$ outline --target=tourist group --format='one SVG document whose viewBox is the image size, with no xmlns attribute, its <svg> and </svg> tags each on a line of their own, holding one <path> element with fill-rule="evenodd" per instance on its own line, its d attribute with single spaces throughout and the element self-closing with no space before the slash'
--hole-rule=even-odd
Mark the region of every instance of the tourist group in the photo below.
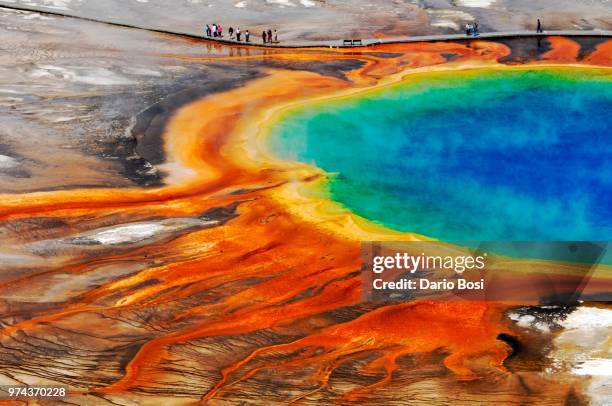
<svg viewBox="0 0 612 406">
<path fill-rule="evenodd" d="M 207 37 L 219 38 L 223 38 L 223 27 L 219 24 L 215 24 L 209 25 L 208 23 L 205 27 L 205 32 Z M 278 43 L 278 33 L 276 29 L 273 30 L 269 29 L 262 31 L 262 43 L 267 44 Z M 243 37 L 243 33 L 239 27 L 235 29 L 233 27 L 229 27 L 228 32 L 230 40 L 236 40 L 241 42 Z M 244 42 L 250 42 L 251 35 L 248 29 L 244 31 Z"/>
</svg>

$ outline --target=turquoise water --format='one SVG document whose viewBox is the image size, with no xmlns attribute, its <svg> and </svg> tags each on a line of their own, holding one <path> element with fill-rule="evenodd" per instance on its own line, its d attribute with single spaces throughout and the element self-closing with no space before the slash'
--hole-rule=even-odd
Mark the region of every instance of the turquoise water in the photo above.
<svg viewBox="0 0 612 406">
<path fill-rule="evenodd" d="M 284 159 L 297 160 L 315 165 L 329 172 L 328 197 L 359 215 L 398 230 L 415 232 L 444 240 L 611 240 L 612 233 L 612 79 L 602 71 L 582 69 L 548 69 L 544 70 L 484 70 L 466 73 L 444 73 L 430 74 L 370 93 L 303 106 L 287 112 L 273 128 L 270 145 L 273 152 Z"/>
</svg>

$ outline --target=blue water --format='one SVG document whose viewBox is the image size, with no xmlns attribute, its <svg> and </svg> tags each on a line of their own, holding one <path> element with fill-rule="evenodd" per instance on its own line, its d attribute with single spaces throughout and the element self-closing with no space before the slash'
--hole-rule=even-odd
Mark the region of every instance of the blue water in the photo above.
<svg viewBox="0 0 612 406">
<path fill-rule="evenodd" d="M 368 94 L 305 106 L 287 113 L 273 129 L 270 148 L 281 157 L 311 163 L 330 173 L 328 188 L 329 197 L 359 215 L 392 228 L 447 240 L 612 240 L 612 77 L 601 70 L 569 69 L 481 71 L 458 74 L 454 73 L 432 74 Z"/>
</svg>

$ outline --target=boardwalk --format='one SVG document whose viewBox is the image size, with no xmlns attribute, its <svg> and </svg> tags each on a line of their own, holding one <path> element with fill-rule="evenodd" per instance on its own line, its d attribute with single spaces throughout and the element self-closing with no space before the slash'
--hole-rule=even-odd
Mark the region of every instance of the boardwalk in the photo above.
<svg viewBox="0 0 612 406">
<path fill-rule="evenodd" d="M 575 37 L 579 36 L 590 37 L 612 37 L 612 30 L 568 30 L 546 31 L 537 34 L 535 30 L 529 31 L 483 32 L 476 36 L 468 36 L 464 33 L 421 36 L 401 36 L 385 38 L 353 38 L 349 36 L 335 40 L 322 41 L 318 42 L 314 41 L 301 42 L 297 40 L 282 41 L 282 33 L 278 34 L 282 43 L 262 45 L 258 39 L 252 37 L 252 42 L 230 40 L 228 36 L 221 38 L 206 37 L 204 33 L 200 35 L 195 35 L 191 32 L 179 30 L 161 30 L 134 24 L 123 24 L 100 19 L 83 17 L 60 12 L 44 11 L 34 7 L 0 4 L 0 8 L 35 12 L 39 13 L 80 19 L 102 23 L 116 26 L 146 30 L 160 33 L 180 36 L 228 44 L 239 44 L 245 46 L 261 46 L 277 48 L 313 48 L 328 47 L 339 48 L 350 47 L 354 48 L 365 47 L 380 44 L 421 42 L 452 41 L 471 39 L 491 39 L 525 37 L 568 36 Z M 346 45 L 344 39 L 361 39 L 361 45 Z"/>
<path fill-rule="evenodd" d="M 519 31 L 497 32 L 486 32 L 476 36 L 468 36 L 463 33 L 459 34 L 432 35 L 428 36 L 402 36 L 379 39 L 362 39 L 363 46 L 369 46 L 378 44 L 399 43 L 424 42 L 447 41 L 451 41 L 471 39 L 490 39 L 503 38 L 526 37 L 566 36 L 577 37 L 577 36 L 594 37 L 612 37 L 612 31 L 598 30 L 588 30 L 590 31 L 576 30 L 544 31 L 543 33 L 537 33 L 535 31 Z M 321 46 L 343 47 L 343 40 L 337 41 L 328 41 Z"/>
</svg>

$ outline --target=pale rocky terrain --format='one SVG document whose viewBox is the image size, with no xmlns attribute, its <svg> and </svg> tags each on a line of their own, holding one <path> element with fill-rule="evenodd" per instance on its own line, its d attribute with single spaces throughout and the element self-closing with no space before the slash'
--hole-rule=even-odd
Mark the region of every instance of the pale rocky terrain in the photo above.
<svg viewBox="0 0 612 406">
<path fill-rule="evenodd" d="M 279 29 L 279 38 L 286 43 L 302 43 L 351 37 L 369 38 L 383 36 L 444 34 L 462 32 L 465 23 L 478 20 L 482 31 L 501 31 L 534 30 L 537 17 L 542 19 L 547 30 L 610 30 L 612 26 L 612 3 L 608 0 L 389 0 L 382 1 L 362 0 L 190 0 L 106 0 L 102 1 L 84 0 L 1 0 L 0 5 L 31 8 L 125 24 L 192 34 L 201 34 L 204 24 L 220 23 L 226 30 L 231 26 L 249 30 L 258 37 L 262 29 L 275 28 Z"/>
<path fill-rule="evenodd" d="M 159 152 L 154 152 L 144 160 L 147 151 L 136 151 L 134 132 L 161 132 L 154 117 L 164 117 L 173 110 L 162 102 L 171 96 L 184 101 L 197 99 L 214 88 L 240 85 L 240 81 L 254 76 L 252 70 L 213 63 L 205 64 L 165 57 L 164 54 L 177 53 L 200 55 L 215 51 L 178 37 L 170 37 L 141 30 L 114 27 L 89 21 L 0 8 L 0 114 L 2 121 L 0 128 L 0 193 L 14 193 L 82 187 L 153 185 L 160 181 L 159 170 L 150 164 L 160 163 Z M 148 148 L 145 143 L 138 148 Z"/>
</svg>

